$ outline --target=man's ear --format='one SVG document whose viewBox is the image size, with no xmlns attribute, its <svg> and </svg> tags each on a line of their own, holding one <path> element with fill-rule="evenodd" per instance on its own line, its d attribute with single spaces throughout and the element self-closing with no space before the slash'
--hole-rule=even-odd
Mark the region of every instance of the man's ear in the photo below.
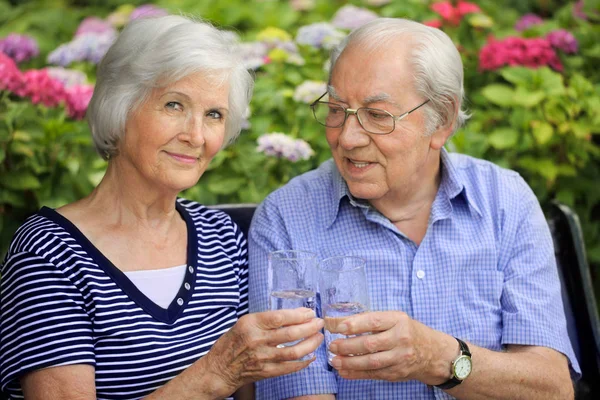
<svg viewBox="0 0 600 400">
<path fill-rule="evenodd" d="M 435 150 L 439 150 L 443 147 L 454 131 L 454 129 L 457 119 L 459 110 L 457 106 L 457 101 L 453 97 L 450 101 L 449 108 L 452 108 L 451 118 L 445 118 L 440 125 L 436 128 L 431 136 L 430 147 Z"/>
</svg>

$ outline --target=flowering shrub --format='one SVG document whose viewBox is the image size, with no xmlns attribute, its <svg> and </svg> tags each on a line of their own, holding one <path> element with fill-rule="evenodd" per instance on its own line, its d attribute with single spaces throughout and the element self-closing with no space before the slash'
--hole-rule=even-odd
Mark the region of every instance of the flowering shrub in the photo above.
<svg viewBox="0 0 600 400">
<path fill-rule="evenodd" d="M 444 30 L 459 48 L 465 67 L 466 104 L 474 117 L 457 133 L 447 147 L 518 170 L 533 188 L 542 204 L 556 198 L 576 208 L 583 224 L 589 259 L 600 265 L 600 113 L 600 72 L 597 67 L 600 56 L 600 16 L 592 1 L 563 2 L 475 0 L 470 2 L 425 0 L 405 1 L 371 0 L 344 1 L 314 0 L 201 2 L 194 0 L 159 0 L 137 7 L 142 1 L 106 8 L 61 7 L 62 2 L 41 2 L 35 7 L 23 5 L 11 6 L 0 0 L 0 126 L 0 254 L 20 221 L 43 204 L 56 207 L 86 195 L 100 180 L 107 164 L 93 154 L 89 130 L 83 118 L 95 83 L 95 67 L 122 27 L 135 18 L 151 15 L 190 13 L 227 29 L 242 42 L 241 50 L 246 66 L 256 74 L 254 95 L 244 128 L 236 143 L 219 152 L 198 184 L 182 195 L 207 204 L 231 202 L 257 202 L 296 175 L 314 168 L 331 156 L 322 126 L 315 121 L 308 105 L 326 91 L 329 50 L 354 29 L 380 16 L 410 18 Z M 117 4 L 112 0 L 93 4 Z"/>
</svg>

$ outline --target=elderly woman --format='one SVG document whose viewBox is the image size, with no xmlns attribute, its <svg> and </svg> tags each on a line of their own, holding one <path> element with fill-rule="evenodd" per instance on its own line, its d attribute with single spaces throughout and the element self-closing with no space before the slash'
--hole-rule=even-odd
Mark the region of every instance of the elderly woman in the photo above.
<svg viewBox="0 0 600 400">
<path fill-rule="evenodd" d="M 246 241 L 239 229 L 226 214 L 177 197 L 180 192 L 195 185 L 216 153 L 239 134 L 243 114 L 251 98 L 252 79 L 244 67 L 230 36 L 207 24 L 175 16 L 134 21 L 127 26 L 98 67 L 98 82 L 87 114 L 96 148 L 109 162 L 105 177 L 88 197 L 55 210 L 45 207 L 25 222 L 16 233 L 2 267 L 0 350 L 1 389 L 12 398 L 41 399 L 209 399 L 226 397 L 255 380 L 298 371 L 313 361 L 294 361 L 316 349 L 322 341 L 321 323 L 309 309 L 283 310 L 246 315 L 248 278 Z M 306 337 L 294 347 L 277 348 L 279 344 Z"/>
</svg>

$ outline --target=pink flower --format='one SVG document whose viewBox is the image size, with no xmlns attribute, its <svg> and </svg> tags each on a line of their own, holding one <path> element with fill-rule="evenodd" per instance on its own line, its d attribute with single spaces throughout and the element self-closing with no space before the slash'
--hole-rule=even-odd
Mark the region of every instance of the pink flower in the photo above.
<svg viewBox="0 0 600 400">
<path fill-rule="evenodd" d="M 0 50 L 0 91 L 6 90 L 11 92 L 15 92 L 21 88 L 24 82 L 22 75 L 16 64 L 14 60 L 2 52 Z"/>
<path fill-rule="evenodd" d="M 50 77 L 45 69 L 40 70 L 29 70 L 23 74 L 24 84 L 16 93 L 18 96 L 30 98 L 33 104 L 43 103 L 46 107 L 55 107 L 65 100 L 66 94 L 62 83 Z"/>
<path fill-rule="evenodd" d="M 444 20 L 452 25 L 459 25 L 464 16 L 471 13 L 478 13 L 482 10 L 475 4 L 467 2 L 462 1 L 458 1 L 456 7 L 452 5 L 450 1 L 443 1 L 432 4 L 430 8 L 435 12 L 439 14 Z"/>
<path fill-rule="evenodd" d="M 519 65 L 531 68 L 538 68 L 546 65 L 558 71 L 562 71 L 563 67 L 556 53 L 546 38 L 539 38 L 527 39 L 515 37 L 510 37 L 497 42 L 494 38 L 489 39 L 487 44 L 481 50 L 479 56 L 479 66 L 481 70 L 495 70 L 506 65 L 512 66 Z"/>
<path fill-rule="evenodd" d="M 434 28 L 438 28 L 438 29 L 442 27 L 442 21 L 438 19 L 431 19 L 433 20 L 429 20 L 422 22 L 424 25 L 429 26 Z"/>
<path fill-rule="evenodd" d="M 94 86 L 92 85 L 78 85 L 66 89 L 66 96 L 65 100 L 68 117 L 79 120 L 84 118 L 89 103 L 93 94 Z"/>
<path fill-rule="evenodd" d="M 108 22 L 101 19 L 97 17 L 86 17 L 80 24 L 75 34 L 76 37 L 86 33 L 90 33 L 103 34 L 107 32 L 116 33 L 114 27 Z"/>
</svg>

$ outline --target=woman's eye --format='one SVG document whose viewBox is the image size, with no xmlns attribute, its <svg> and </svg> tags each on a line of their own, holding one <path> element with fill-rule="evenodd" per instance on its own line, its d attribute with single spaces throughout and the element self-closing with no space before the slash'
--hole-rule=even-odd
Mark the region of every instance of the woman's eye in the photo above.
<svg viewBox="0 0 600 400">
<path fill-rule="evenodd" d="M 223 119 L 223 116 L 219 111 L 213 110 L 207 113 L 208 116 L 216 120 L 220 120 Z"/>
<path fill-rule="evenodd" d="M 166 103 L 165 107 L 168 109 L 178 111 L 183 111 L 183 107 L 179 102 L 171 101 L 167 103 Z"/>
</svg>

